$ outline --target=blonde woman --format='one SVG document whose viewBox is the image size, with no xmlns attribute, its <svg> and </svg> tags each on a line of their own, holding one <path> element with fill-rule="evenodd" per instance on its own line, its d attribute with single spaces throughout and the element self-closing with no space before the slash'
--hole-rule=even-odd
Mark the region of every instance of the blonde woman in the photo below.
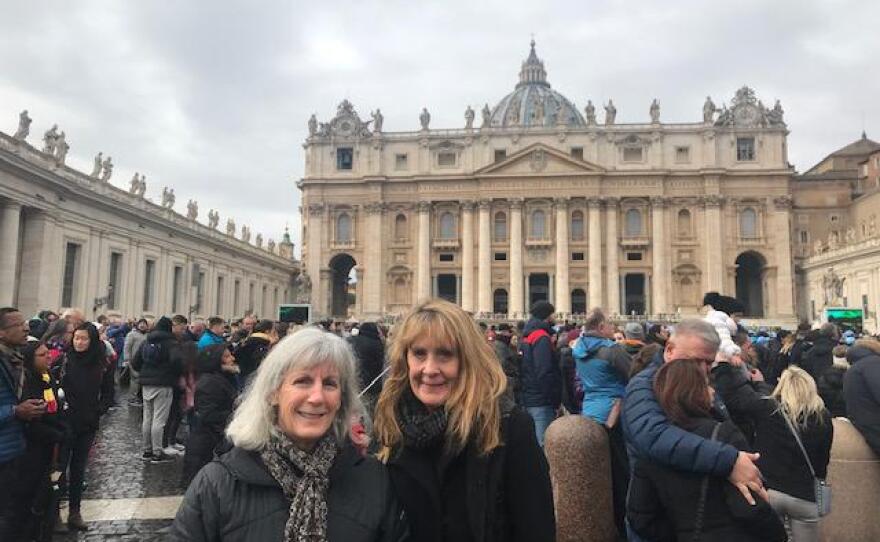
<svg viewBox="0 0 880 542">
<path fill-rule="evenodd" d="M 783 517 L 791 521 L 792 542 L 819 541 L 819 515 L 814 475 L 821 480 L 826 478 L 833 436 L 833 428 L 830 415 L 818 393 L 815 382 L 807 372 L 795 366 L 791 366 L 783 372 L 775 389 L 767 396 L 761 396 L 761 388 L 753 383 L 715 380 L 716 388 L 734 417 L 748 417 L 755 427 L 754 450 L 760 454 L 758 465 L 766 481 L 771 506 Z M 797 439 L 801 441 L 806 454 L 802 451 Z"/>
<path fill-rule="evenodd" d="M 555 518 L 547 462 L 537 442 L 531 417 L 504 397 L 507 379 L 496 357 L 471 317 L 457 306 L 442 300 L 430 300 L 415 307 L 397 328 L 388 352 L 389 372 L 377 405 L 375 428 L 380 447 L 379 457 L 387 464 L 393 488 L 406 513 L 414 540 L 428 541 L 467 540 L 549 542 L 555 540 Z"/>
</svg>

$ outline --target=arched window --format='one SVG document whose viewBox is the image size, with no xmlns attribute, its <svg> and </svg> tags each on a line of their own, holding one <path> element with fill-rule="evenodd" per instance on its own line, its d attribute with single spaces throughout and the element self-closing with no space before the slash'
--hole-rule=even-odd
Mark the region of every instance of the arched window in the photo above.
<svg viewBox="0 0 880 542">
<path fill-rule="evenodd" d="M 346 213 L 342 213 L 337 217 L 336 226 L 336 238 L 337 242 L 346 243 L 352 241 L 352 224 L 350 215 Z"/>
<path fill-rule="evenodd" d="M 632 237 L 643 235 L 642 220 L 641 212 L 637 209 L 629 209 L 625 215 L 625 226 L 626 235 Z"/>
<path fill-rule="evenodd" d="M 507 237 L 507 218 L 505 212 L 497 212 L 494 217 L 494 241 L 506 241 Z"/>
<path fill-rule="evenodd" d="M 757 218 L 757 212 L 752 208 L 747 206 L 740 214 L 740 237 L 746 239 L 752 239 L 758 237 Z"/>
<path fill-rule="evenodd" d="M 394 301 L 399 304 L 404 304 L 409 303 L 409 289 L 407 286 L 406 280 L 402 277 L 398 277 L 394 282 L 393 286 L 394 297 Z"/>
<path fill-rule="evenodd" d="M 691 235 L 691 215 L 689 210 L 685 209 L 681 209 L 678 213 L 677 222 L 677 229 L 679 237 L 687 237 Z"/>
<path fill-rule="evenodd" d="M 545 239 L 547 234 L 546 227 L 546 213 L 542 210 L 535 210 L 532 214 L 530 228 L 530 237 L 534 239 Z"/>
<path fill-rule="evenodd" d="M 583 212 L 579 210 L 575 210 L 571 216 L 571 232 L 570 230 L 571 239 L 575 241 L 580 241 L 584 239 L 584 217 Z"/>
<path fill-rule="evenodd" d="M 496 289 L 493 294 L 493 313 L 506 314 L 508 311 L 508 295 L 507 290 L 503 289 Z"/>
<path fill-rule="evenodd" d="M 572 313 L 577 314 L 582 314 L 586 313 L 587 309 L 586 297 L 586 293 L 583 289 L 577 288 L 579 289 L 574 289 L 571 293 L 571 307 Z"/>
<path fill-rule="evenodd" d="M 407 224 L 407 217 L 403 214 L 398 214 L 395 219 L 394 230 L 394 235 L 395 239 L 399 240 L 403 240 L 408 238 Z"/>
<path fill-rule="evenodd" d="M 453 239 L 456 237 L 455 232 L 455 218 L 451 212 L 444 212 L 440 218 L 440 239 Z"/>
</svg>

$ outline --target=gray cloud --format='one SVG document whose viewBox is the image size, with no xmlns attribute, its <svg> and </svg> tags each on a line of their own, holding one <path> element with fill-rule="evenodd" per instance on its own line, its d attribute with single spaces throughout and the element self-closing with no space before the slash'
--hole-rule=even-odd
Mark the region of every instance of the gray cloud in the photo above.
<svg viewBox="0 0 880 542">
<path fill-rule="evenodd" d="M 415 130 L 420 107 L 430 108 L 433 127 L 461 127 L 465 105 L 493 104 L 512 89 L 533 32 L 552 84 L 582 108 L 588 98 L 597 104 L 613 97 L 623 123 L 646 120 L 651 99 L 659 98 L 664 121 L 696 121 L 706 94 L 720 104 L 747 83 L 766 104 L 781 99 L 790 129 L 790 159 L 801 172 L 831 151 L 857 138 L 864 126 L 871 136 L 880 116 L 880 80 L 871 62 L 880 48 L 880 36 L 870 28 L 880 17 L 880 4 L 871 1 L 679 2 L 662 4 L 648 0 L 620 2 L 470 2 L 340 1 L 322 4 L 298 2 L 121 2 L 87 1 L 9 4 L 0 23 L 0 122 L 7 133 L 14 131 L 18 112 L 27 107 L 34 119 L 32 139 L 57 121 L 71 142 L 70 164 L 88 171 L 98 150 L 114 156 L 116 184 L 124 185 L 136 170 L 148 176 L 148 194 L 157 199 L 163 185 L 175 186 L 179 202 L 197 198 L 204 213 L 211 207 L 269 237 L 279 238 L 286 222 L 299 243 L 299 194 L 293 183 L 302 175 L 305 122 L 311 112 L 329 120 L 341 98 L 349 98 L 363 115 L 381 106 L 388 130 Z"/>
</svg>

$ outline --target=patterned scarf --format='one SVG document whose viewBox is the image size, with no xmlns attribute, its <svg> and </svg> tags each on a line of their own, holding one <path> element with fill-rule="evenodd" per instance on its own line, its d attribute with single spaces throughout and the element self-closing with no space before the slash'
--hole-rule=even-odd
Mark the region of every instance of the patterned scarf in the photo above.
<svg viewBox="0 0 880 542">
<path fill-rule="evenodd" d="M 445 408 L 438 408 L 432 412 L 427 409 L 422 402 L 417 399 L 410 389 L 404 391 L 397 415 L 398 421 L 402 434 L 404 445 L 420 451 L 430 447 L 444 438 L 448 421 Z"/>
<path fill-rule="evenodd" d="M 260 451 L 260 456 L 270 473 L 281 486 L 286 497 L 291 502 L 284 537 L 284 542 L 327 542 L 327 493 L 329 485 L 329 471 L 338 453 L 337 445 L 334 436 L 328 433 L 315 446 L 311 452 L 302 451 L 286 436 L 273 434 L 268 444 Z"/>
</svg>

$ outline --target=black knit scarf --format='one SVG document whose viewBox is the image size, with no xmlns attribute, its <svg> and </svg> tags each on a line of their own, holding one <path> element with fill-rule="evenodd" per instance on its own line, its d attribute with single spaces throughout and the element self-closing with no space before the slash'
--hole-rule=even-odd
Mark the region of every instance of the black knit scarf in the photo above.
<svg viewBox="0 0 880 542">
<path fill-rule="evenodd" d="M 300 450 L 288 436 L 273 434 L 268 444 L 260 452 L 261 458 L 271 474 L 280 485 L 285 495 L 290 502 L 289 515 L 285 528 L 284 542 L 327 542 L 327 493 L 329 485 L 329 471 L 338 453 L 338 448 L 334 436 L 329 432 L 315 446 L 311 452 Z"/>
<path fill-rule="evenodd" d="M 397 413 L 397 420 L 401 430 L 404 445 L 413 449 L 423 450 L 436 444 L 444 438 L 448 421 L 445 408 L 439 408 L 431 412 L 412 392 L 408 387 L 404 392 Z"/>
</svg>

